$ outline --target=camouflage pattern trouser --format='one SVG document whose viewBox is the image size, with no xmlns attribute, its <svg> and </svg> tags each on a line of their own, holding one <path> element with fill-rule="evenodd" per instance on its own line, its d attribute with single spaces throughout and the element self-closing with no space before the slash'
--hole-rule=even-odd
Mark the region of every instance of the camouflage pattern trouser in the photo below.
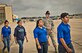
<svg viewBox="0 0 82 53">
<path fill-rule="evenodd" d="M 47 35 L 50 37 L 53 44 L 54 45 L 56 45 L 54 33 L 53 32 Z"/>
<path fill-rule="evenodd" d="M 49 34 L 48 33 L 48 37 L 50 37 L 52 42 L 55 49 L 55 53 L 58 53 L 57 44 L 56 46 L 55 36 L 53 32 Z"/>
</svg>

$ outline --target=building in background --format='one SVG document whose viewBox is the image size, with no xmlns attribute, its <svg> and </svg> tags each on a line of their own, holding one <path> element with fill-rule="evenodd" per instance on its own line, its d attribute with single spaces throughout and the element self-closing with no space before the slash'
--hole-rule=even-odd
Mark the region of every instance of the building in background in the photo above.
<svg viewBox="0 0 82 53">
<path fill-rule="evenodd" d="M 6 4 L 0 4 L 0 22 L 4 22 L 4 20 L 9 20 L 7 21 L 12 22 L 12 16 L 13 18 L 12 13 L 13 15 L 12 11 L 12 7 Z"/>
</svg>

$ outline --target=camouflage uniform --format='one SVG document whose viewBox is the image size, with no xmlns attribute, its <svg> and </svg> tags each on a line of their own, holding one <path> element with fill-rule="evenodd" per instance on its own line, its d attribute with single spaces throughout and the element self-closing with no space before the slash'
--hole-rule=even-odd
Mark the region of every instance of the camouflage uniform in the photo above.
<svg viewBox="0 0 82 53">
<path fill-rule="evenodd" d="M 55 41 L 54 32 L 54 24 L 51 18 L 46 19 L 42 20 L 44 21 L 44 25 L 46 28 L 48 33 L 48 37 L 49 35 L 52 41 L 53 45 L 56 45 Z"/>
</svg>

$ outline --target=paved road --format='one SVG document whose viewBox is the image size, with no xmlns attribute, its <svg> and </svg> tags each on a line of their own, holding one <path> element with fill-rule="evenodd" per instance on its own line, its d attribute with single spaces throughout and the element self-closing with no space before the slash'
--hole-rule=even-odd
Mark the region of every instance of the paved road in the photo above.
<svg viewBox="0 0 82 53">
<path fill-rule="evenodd" d="M 82 53 L 82 19 L 71 19 L 69 24 L 71 25 L 71 31 L 72 39 L 74 42 L 73 43 L 76 53 Z M 29 42 L 27 43 L 25 40 L 24 45 L 24 53 L 37 53 L 36 46 L 35 45 L 35 41 L 33 37 L 33 30 L 35 27 L 36 23 L 34 22 L 28 22 L 24 24 L 22 25 L 24 25 L 26 29 Z M 13 44 L 11 47 L 11 53 L 18 53 L 18 45 L 14 43 Z M 14 39 L 13 37 L 13 33 L 15 26 L 16 28 L 16 23 L 10 23 L 10 25 L 12 29 L 12 38 L 11 43 L 12 43 Z M 55 26 L 55 30 L 57 33 L 56 29 L 59 24 L 61 20 L 56 20 L 54 22 Z M 49 47 L 49 52 L 47 53 L 54 53 L 54 49 L 52 45 L 52 42 L 51 45 Z M 2 49 L 3 45 L 3 44 L 0 40 L 0 49 Z M 2 26 L 1 24 L 0 28 L 0 30 Z M 57 35 L 55 32 L 55 37 Z M 56 37 L 55 39 L 57 40 Z M 1 39 L 1 38 L 0 37 L 0 39 Z M 1 53 L 1 52 L 0 51 L 0 53 Z"/>
</svg>

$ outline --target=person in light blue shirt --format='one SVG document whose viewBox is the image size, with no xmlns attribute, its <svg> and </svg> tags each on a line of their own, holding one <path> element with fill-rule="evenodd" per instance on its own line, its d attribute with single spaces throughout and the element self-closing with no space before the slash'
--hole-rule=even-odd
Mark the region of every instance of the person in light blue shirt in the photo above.
<svg viewBox="0 0 82 53">
<path fill-rule="evenodd" d="M 4 23 L 4 27 L 3 25 L 1 33 L 2 37 L 2 40 L 4 44 L 4 48 L 2 49 L 2 53 L 4 53 L 4 51 L 6 48 L 7 46 L 8 52 L 9 53 L 10 51 L 10 45 L 11 33 L 11 29 L 9 25 L 8 27 L 9 22 L 6 20 Z"/>
<path fill-rule="evenodd" d="M 34 37 L 35 39 L 36 45 L 38 52 L 39 53 L 47 53 L 48 51 L 48 42 L 49 44 L 48 40 L 47 31 L 45 27 L 44 26 L 42 19 L 39 19 L 37 22 L 36 27 L 33 32 L 34 33 Z"/>
<path fill-rule="evenodd" d="M 70 25 L 68 24 L 69 20 L 69 14 L 67 13 L 62 13 L 61 15 L 61 19 L 62 21 L 59 25 L 57 29 L 57 33 L 58 43 L 58 49 L 59 53 L 75 53 L 73 46 L 71 42 L 71 38 L 70 29 Z"/>
</svg>

